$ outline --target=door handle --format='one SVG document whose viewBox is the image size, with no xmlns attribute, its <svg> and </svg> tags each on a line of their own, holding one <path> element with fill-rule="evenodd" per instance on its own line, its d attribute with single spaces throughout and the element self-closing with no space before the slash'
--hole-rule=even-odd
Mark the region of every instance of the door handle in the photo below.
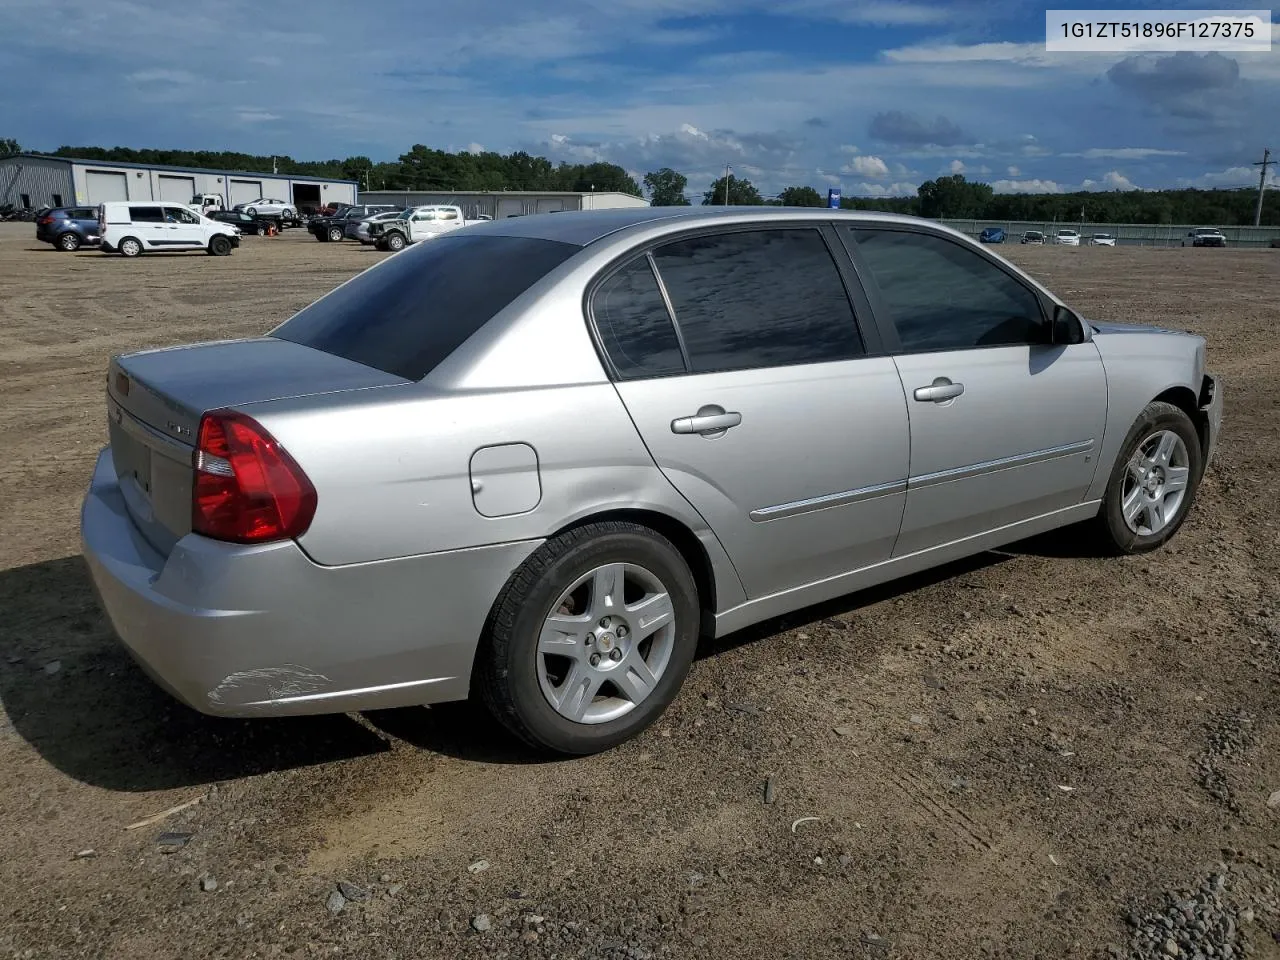
<svg viewBox="0 0 1280 960">
<path fill-rule="evenodd" d="M 738 425 L 743 421 L 739 412 L 727 412 L 721 407 L 714 405 L 701 407 L 696 415 L 676 419 L 671 422 L 671 432 L 678 434 L 721 435 L 730 428 Z"/>
<path fill-rule="evenodd" d="M 930 386 L 915 388 L 914 393 L 914 399 L 921 402 L 930 402 L 941 403 L 958 397 L 964 393 L 964 384 L 954 383 L 947 377 L 937 377 Z"/>
</svg>

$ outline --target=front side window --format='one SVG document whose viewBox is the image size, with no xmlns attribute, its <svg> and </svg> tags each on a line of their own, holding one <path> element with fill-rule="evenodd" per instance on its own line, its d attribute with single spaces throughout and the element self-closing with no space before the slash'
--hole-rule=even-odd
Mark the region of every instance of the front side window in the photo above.
<svg viewBox="0 0 1280 960">
<path fill-rule="evenodd" d="M 581 250 L 580 246 L 541 239 L 469 235 L 461 229 L 411 248 L 361 273 L 271 331 L 270 336 L 307 346 L 410 380 L 420 380 L 505 307 L 561 263 Z"/>
<path fill-rule="evenodd" d="M 436 215 L 435 211 L 420 211 L 414 215 L 413 219 L 420 222 L 427 221 L 432 221 L 436 219 Z"/>
<path fill-rule="evenodd" d="M 619 377 L 625 379 L 684 373 L 686 369 L 674 327 L 647 257 L 643 257 L 623 267 L 602 283 L 592 297 L 591 311 L 603 347 Z"/>
<path fill-rule="evenodd" d="M 165 222 L 164 210 L 158 206 L 150 207 L 136 206 L 130 208 L 130 218 L 133 223 L 161 223 Z"/>
<path fill-rule="evenodd" d="M 199 224 L 199 218 L 189 210 L 184 207 L 165 207 L 167 217 L 170 222 L 186 224 Z"/>
<path fill-rule="evenodd" d="M 841 276 L 820 231 L 813 228 L 784 228 L 743 231 L 679 240 L 654 250 L 654 262 L 666 287 L 693 372 L 727 371 L 851 359 L 863 354 L 862 342 Z"/>
<path fill-rule="evenodd" d="M 941 236 L 909 232 L 846 228 L 883 298 L 904 352 L 931 352 L 1008 345 L 1050 343 L 1049 329 L 1035 293 L 975 251 Z"/>
</svg>

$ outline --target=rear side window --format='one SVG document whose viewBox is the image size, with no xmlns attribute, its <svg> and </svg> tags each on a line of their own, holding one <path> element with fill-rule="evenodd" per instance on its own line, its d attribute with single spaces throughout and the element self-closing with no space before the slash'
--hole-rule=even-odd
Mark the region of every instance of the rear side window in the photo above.
<svg viewBox="0 0 1280 960">
<path fill-rule="evenodd" d="M 627 379 L 684 373 L 686 368 L 674 327 L 647 257 L 642 257 L 619 270 L 602 283 L 592 297 L 591 312 L 603 347 L 620 378 Z"/>
<path fill-rule="evenodd" d="M 857 243 L 858 251 L 879 289 L 905 352 L 948 351 L 983 347 L 1049 343 L 1049 328 L 1035 293 L 978 253 L 943 237 L 912 232 L 848 229 Z"/>
<path fill-rule="evenodd" d="M 692 238 L 671 243 L 654 251 L 655 264 L 668 292 L 693 373 L 734 370 L 844 360 L 864 354 L 854 314 L 837 267 L 819 230 L 810 228 L 747 231 Z"/>
<path fill-rule="evenodd" d="M 466 231 L 457 231 L 397 253 L 307 307 L 271 332 L 270 336 L 307 346 L 411 380 L 421 380 L 482 326 L 545 275 L 581 250 L 579 246 L 541 239 L 466 235 Z"/>
<path fill-rule="evenodd" d="M 161 223 L 165 222 L 164 214 L 162 208 L 158 206 L 154 207 L 144 207 L 137 206 L 128 208 L 132 223 L 148 223 L 152 222 Z"/>
</svg>

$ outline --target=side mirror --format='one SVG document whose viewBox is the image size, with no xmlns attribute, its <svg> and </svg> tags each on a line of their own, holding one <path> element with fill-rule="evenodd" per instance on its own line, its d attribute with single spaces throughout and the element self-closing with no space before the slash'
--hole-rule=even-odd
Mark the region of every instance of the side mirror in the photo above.
<svg viewBox="0 0 1280 960">
<path fill-rule="evenodd" d="M 1084 339 L 1084 331 L 1083 322 L 1075 312 L 1061 305 L 1055 305 L 1052 318 L 1051 329 L 1051 343 L 1057 345 L 1082 343 Z"/>
</svg>

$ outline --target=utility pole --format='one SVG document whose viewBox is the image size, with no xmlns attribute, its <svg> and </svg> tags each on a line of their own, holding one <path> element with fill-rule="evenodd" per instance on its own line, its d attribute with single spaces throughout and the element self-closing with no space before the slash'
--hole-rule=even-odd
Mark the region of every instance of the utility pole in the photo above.
<svg viewBox="0 0 1280 960">
<path fill-rule="evenodd" d="M 730 198 L 729 187 L 731 172 L 731 165 L 726 164 L 725 187 L 725 204 L 727 207 L 730 203 Z"/>
<path fill-rule="evenodd" d="M 1280 161 L 1270 160 L 1270 148 L 1264 148 L 1263 161 L 1253 163 L 1261 168 L 1258 198 L 1255 213 L 1254 227 L 1260 226 L 1261 216 L 1268 172 L 1268 168 Z"/>
</svg>

